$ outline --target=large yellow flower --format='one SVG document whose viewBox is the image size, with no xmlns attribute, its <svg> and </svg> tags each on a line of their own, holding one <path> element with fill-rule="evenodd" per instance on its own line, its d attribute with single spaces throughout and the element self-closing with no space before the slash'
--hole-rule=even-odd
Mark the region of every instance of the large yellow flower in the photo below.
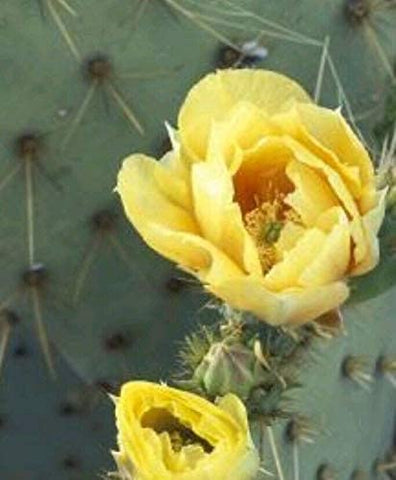
<svg viewBox="0 0 396 480">
<path fill-rule="evenodd" d="M 376 191 L 373 167 L 368 154 L 339 111 L 322 108 L 312 103 L 305 91 L 293 81 L 275 72 L 252 70 L 230 70 L 208 75 L 190 91 L 179 114 L 178 131 L 172 133 L 173 149 L 158 162 L 147 156 L 136 154 L 126 158 L 119 174 L 117 187 L 128 217 L 147 243 L 158 252 L 199 278 L 208 290 L 234 307 L 251 312 L 271 324 L 302 324 L 342 304 L 348 296 L 347 277 L 366 273 L 377 264 L 379 253 L 377 235 L 384 213 L 384 193 Z"/>
<path fill-rule="evenodd" d="M 137 480 L 250 480 L 254 479 L 259 467 L 259 459 L 250 436 L 245 407 L 235 394 L 227 394 L 216 405 L 196 395 L 162 385 L 139 381 L 126 383 L 122 388 L 120 398 L 116 399 L 116 411 L 119 451 L 114 454 L 122 478 Z"/>
</svg>

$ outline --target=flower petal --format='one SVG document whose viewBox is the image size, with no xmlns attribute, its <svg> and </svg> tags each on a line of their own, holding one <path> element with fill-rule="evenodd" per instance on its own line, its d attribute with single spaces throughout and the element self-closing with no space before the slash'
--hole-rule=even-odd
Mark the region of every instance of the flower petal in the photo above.
<svg viewBox="0 0 396 480">
<path fill-rule="evenodd" d="M 326 285 L 344 277 L 350 262 L 350 228 L 347 216 L 340 206 L 330 208 L 318 217 L 315 227 L 308 230 L 302 235 L 298 232 L 299 237 L 292 248 L 285 251 L 282 258 L 270 271 L 264 278 L 265 285 L 272 290 L 279 291 L 296 286 L 309 287 L 316 285 Z"/>
<path fill-rule="evenodd" d="M 365 232 L 363 226 L 360 213 L 356 204 L 351 194 L 340 175 L 320 158 L 315 155 L 301 144 L 289 136 L 283 138 L 285 143 L 291 148 L 295 156 L 296 160 L 318 172 L 324 178 L 326 178 L 328 184 L 334 193 L 339 199 L 341 204 L 349 216 L 351 224 L 351 235 L 354 242 L 353 255 L 355 264 L 360 263 L 366 256 L 368 248 L 368 240 Z"/>
<path fill-rule="evenodd" d="M 377 235 L 385 215 L 387 189 L 377 192 L 377 206 L 368 212 L 362 219 L 369 239 L 368 246 L 368 253 L 361 263 L 356 265 L 351 271 L 351 275 L 361 275 L 373 269 L 377 265 L 380 255 L 379 246 L 379 242 Z"/>
<path fill-rule="evenodd" d="M 282 131 L 272 122 L 267 114 L 254 105 L 245 101 L 241 101 L 232 108 L 224 121 L 213 121 L 208 138 L 208 146 L 205 158 L 221 157 L 233 176 L 239 167 L 242 159 L 238 152 L 244 152 L 255 147 L 258 143 L 268 136 L 282 133 Z"/>
<path fill-rule="evenodd" d="M 192 166 L 191 177 L 195 214 L 203 236 L 226 254 L 245 272 L 258 273 L 262 270 L 257 251 L 253 241 L 245 229 L 239 205 L 233 201 L 234 189 L 231 177 L 224 163 L 215 160 L 197 163 Z"/>
<path fill-rule="evenodd" d="M 350 263 L 350 256 L 351 246 L 349 222 L 343 210 L 339 207 L 334 207 L 333 209 L 338 217 L 338 221 L 327 235 L 325 242 L 313 261 L 307 265 L 305 269 L 300 276 L 297 283 L 301 286 L 324 285 L 331 283 L 344 277 Z"/>
<path fill-rule="evenodd" d="M 367 152 L 338 110 L 334 111 L 311 104 L 297 104 L 289 112 L 276 116 L 273 120 L 285 132 L 301 143 L 315 155 L 319 157 L 339 174 L 357 202 L 361 213 L 365 212 L 374 206 L 375 196 L 374 171 L 372 163 Z"/>
<path fill-rule="evenodd" d="M 177 244 L 165 235 L 167 231 L 178 235 L 180 240 L 182 234 L 199 234 L 199 229 L 194 219 L 188 211 L 183 207 L 182 202 L 175 203 L 175 193 L 170 193 L 174 198 L 169 198 L 167 194 L 171 190 L 172 178 L 168 178 L 166 194 L 163 190 L 164 186 L 159 185 L 156 179 L 156 173 L 161 172 L 162 181 L 166 176 L 166 172 L 154 159 L 139 154 L 128 157 L 124 162 L 118 176 L 117 190 L 120 195 L 124 208 L 129 219 L 151 248 L 171 259 L 190 268 L 195 269 L 207 267 L 209 260 L 205 251 L 190 244 Z M 177 188 L 177 178 L 173 184 Z"/>
<path fill-rule="evenodd" d="M 249 427 L 244 404 L 242 402 L 236 395 L 229 393 L 218 400 L 217 404 L 219 408 L 228 413 L 231 417 L 235 419 L 247 434 L 249 435 Z"/>
<path fill-rule="evenodd" d="M 210 290 L 235 308 L 250 312 L 266 322 L 273 325 L 289 324 L 298 325 L 313 320 L 324 313 L 342 304 L 348 296 L 349 292 L 348 288 L 344 282 L 336 282 L 323 286 L 307 288 L 296 288 L 280 293 L 273 293 L 266 288 L 261 278 L 250 276 L 246 276 L 236 279 L 232 279 L 215 286 L 211 286 Z"/>
<path fill-rule="evenodd" d="M 120 452 L 116 457 L 120 469 L 130 474 L 134 473 L 139 480 L 154 479 L 172 480 L 178 478 L 185 480 L 211 480 L 215 478 L 226 478 L 230 480 L 253 480 L 259 467 L 258 455 L 251 441 L 245 410 L 242 403 L 232 395 L 225 399 L 222 408 L 196 395 L 162 385 L 141 381 L 134 381 L 122 386 L 121 395 L 116 404 L 116 414 Z M 173 450 L 166 424 L 173 418 L 207 442 L 214 448 L 211 452 L 206 452 L 199 443 L 184 446 L 180 451 Z M 161 430 L 161 420 L 163 423 L 163 431 L 155 431 L 155 425 Z M 233 413 L 238 414 L 236 419 L 229 410 L 232 406 Z"/>
<path fill-rule="evenodd" d="M 240 153 L 241 163 L 238 170 L 234 176 L 233 180 L 235 188 L 235 197 L 241 207 L 243 213 L 247 213 L 257 207 L 259 203 L 272 202 L 281 193 L 285 194 L 293 190 L 293 185 L 285 173 L 286 166 L 293 158 L 292 154 L 289 148 L 285 146 L 281 138 L 270 136 L 259 142 L 250 149 Z"/>
<path fill-rule="evenodd" d="M 325 180 L 317 173 L 313 170 L 300 162 L 293 161 L 288 164 L 286 169 L 286 173 L 295 186 L 295 190 L 286 197 L 285 202 L 293 208 L 299 215 L 306 226 L 310 227 L 315 225 L 317 218 L 325 211 L 339 203 L 337 198 L 332 191 Z"/>
<path fill-rule="evenodd" d="M 250 103 L 258 107 L 269 115 L 281 112 L 287 109 L 293 101 L 304 102 L 309 102 L 310 98 L 304 90 L 294 81 L 278 73 L 267 71 L 244 69 L 219 71 L 214 74 L 209 74 L 191 89 L 180 111 L 178 122 L 180 133 L 181 144 L 192 158 L 204 159 L 206 155 L 209 133 L 213 122 L 225 119 L 236 104 L 241 101 Z"/>
<path fill-rule="evenodd" d="M 306 267 L 313 262 L 322 250 L 326 242 L 327 235 L 319 229 L 312 228 L 307 230 L 292 249 L 285 252 L 282 261 L 276 263 L 266 275 L 263 280 L 264 285 L 272 291 L 279 292 L 285 289 L 292 288 L 299 285 L 299 279 Z"/>
</svg>

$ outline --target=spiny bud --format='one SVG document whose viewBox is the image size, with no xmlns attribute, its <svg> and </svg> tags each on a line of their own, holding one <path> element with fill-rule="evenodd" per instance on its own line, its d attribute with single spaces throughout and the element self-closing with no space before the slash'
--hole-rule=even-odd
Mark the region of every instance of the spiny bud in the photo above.
<svg viewBox="0 0 396 480">
<path fill-rule="evenodd" d="M 221 396 L 231 392 L 236 394 L 242 399 L 248 398 L 251 390 L 264 377 L 265 373 L 263 369 L 252 350 L 239 343 L 216 342 L 212 344 L 202 361 L 196 369 L 194 373 L 194 380 L 198 382 L 209 396 Z"/>
</svg>

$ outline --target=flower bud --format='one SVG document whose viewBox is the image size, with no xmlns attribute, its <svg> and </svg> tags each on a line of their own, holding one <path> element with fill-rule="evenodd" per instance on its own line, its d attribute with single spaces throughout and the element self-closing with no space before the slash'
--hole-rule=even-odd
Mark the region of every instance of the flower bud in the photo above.
<svg viewBox="0 0 396 480">
<path fill-rule="evenodd" d="M 209 350 L 195 371 L 193 376 L 194 380 L 201 386 L 208 396 L 221 396 L 231 392 L 237 395 L 244 400 L 248 398 L 250 393 L 253 388 L 265 379 L 266 373 L 258 361 L 253 350 L 240 343 L 217 342 L 211 345 Z"/>
</svg>

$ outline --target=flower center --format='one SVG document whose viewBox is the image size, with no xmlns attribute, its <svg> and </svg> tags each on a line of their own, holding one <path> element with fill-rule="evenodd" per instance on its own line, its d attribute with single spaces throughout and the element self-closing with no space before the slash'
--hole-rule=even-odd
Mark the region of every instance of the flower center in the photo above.
<svg viewBox="0 0 396 480">
<path fill-rule="evenodd" d="M 245 214 L 244 219 L 246 229 L 253 239 L 256 245 L 264 274 L 268 272 L 276 262 L 277 258 L 277 254 L 275 244 L 278 240 L 285 221 L 283 214 L 284 206 L 280 196 L 272 202 L 265 202 Z"/>
<path fill-rule="evenodd" d="M 300 225 L 301 222 L 297 213 L 284 203 L 285 194 L 277 193 L 273 201 L 263 202 L 255 208 L 244 215 L 245 228 L 253 239 L 257 248 L 264 275 L 268 272 L 279 259 L 279 253 L 276 247 L 276 243 L 279 239 L 282 230 L 286 223 L 290 221 Z"/>
<path fill-rule="evenodd" d="M 234 174 L 233 181 L 235 194 L 234 198 L 240 207 L 246 229 L 255 242 L 264 275 L 281 259 L 276 244 L 286 223 L 290 221 L 301 224 L 297 214 L 285 202 L 286 196 L 296 188 L 286 173 L 286 167 L 292 158 L 290 152 L 281 145 L 275 141 L 269 141 L 253 152 L 247 153 L 238 171 Z"/>
<path fill-rule="evenodd" d="M 143 428 L 150 428 L 158 434 L 165 432 L 168 434 L 172 447 L 175 452 L 180 452 L 184 446 L 196 444 L 201 446 L 206 453 L 213 451 L 213 446 L 205 439 L 196 434 L 192 429 L 185 425 L 169 411 L 164 408 L 152 408 L 144 414 L 141 420 L 141 424 Z"/>
</svg>

